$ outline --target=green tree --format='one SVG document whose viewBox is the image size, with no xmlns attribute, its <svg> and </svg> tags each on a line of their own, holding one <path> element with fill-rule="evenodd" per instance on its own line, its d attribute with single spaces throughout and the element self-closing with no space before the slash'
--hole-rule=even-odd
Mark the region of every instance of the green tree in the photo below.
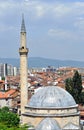
<svg viewBox="0 0 84 130">
<path fill-rule="evenodd" d="M 0 123 L 0 130 L 28 130 L 28 126 L 24 125 L 22 125 L 18 127 L 17 126 L 15 127 L 8 127 L 2 123 Z"/>
<path fill-rule="evenodd" d="M 84 92 L 81 92 L 80 98 L 81 96 L 80 101 L 81 105 L 84 105 Z"/>
<path fill-rule="evenodd" d="M 5 112 L 9 112 L 9 108 L 6 106 L 5 106 L 0 110 L 4 113 Z"/>
<path fill-rule="evenodd" d="M 26 125 L 21 125 L 20 127 L 19 121 L 20 123 L 20 119 L 18 115 L 14 113 L 10 112 L 10 111 L 8 107 L 4 107 L 0 109 L 0 130 L 28 130 L 28 125 L 24 124 Z"/>
<path fill-rule="evenodd" d="M 20 119 L 18 115 L 9 111 L 9 108 L 5 107 L 3 107 L 0 111 L 0 122 L 7 126 L 8 127 L 10 127 L 15 126 L 13 127 L 18 126 L 19 126 L 19 123 Z"/>
<path fill-rule="evenodd" d="M 73 89 L 72 85 L 73 87 L 73 82 L 71 78 L 70 78 L 66 79 L 65 83 L 66 81 L 65 87 L 67 91 L 71 94 L 72 94 Z"/>
<path fill-rule="evenodd" d="M 77 89 L 79 94 L 81 93 L 82 89 L 82 80 L 81 75 L 77 72 L 79 71 L 76 71 L 73 77 L 73 85 L 74 89 Z"/>
<path fill-rule="evenodd" d="M 78 103 L 82 103 L 83 99 L 82 101 L 82 97 L 83 97 L 81 93 L 82 93 L 82 80 L 81 76 L 78 72 L 77 70 L 74 74 L 75 75 L 71 78 L 66 79 L 65 86 L 66 90 L 72 95 L 76 102 L 76 103 L 80 104 Z"/>
<path fill-rule="evenodd" d="M 73 81 L 73 93 L 72 94 L 74 98 L 78 104 L 81 103 L 81 99 L 82 85 L 82 80 L 81 75 L 77 72 L 79 71 L 76 71 L 72 79 Z"/>
<path fill-rule="evenodd" d="M 2 77 L 2 80 L 5 80 L 5 77 Z"/>
</svg>

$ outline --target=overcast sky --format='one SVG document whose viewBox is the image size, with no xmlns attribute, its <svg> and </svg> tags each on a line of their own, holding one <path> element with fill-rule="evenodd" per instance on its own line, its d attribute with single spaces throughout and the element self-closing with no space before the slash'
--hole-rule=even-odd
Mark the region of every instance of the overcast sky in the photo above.
<svg viewBox="0 0 84 130">
<path fill-rule="evenodd" d="M 24 13 L 24 16 L 27 34 L 27 47 L 29 48 L 29 52 L 28 57 L 42 57 L 54 59 L 69 60 L 73 60 L 84 61 L 84 0 L 0 0 L 0 56 L 1 58 L 5 57 L 12 58 L 19 58 L 19 54 L 18 52 L 20 45 L 20 31 L 21 27 L 22 13 Z"/>
</svg>

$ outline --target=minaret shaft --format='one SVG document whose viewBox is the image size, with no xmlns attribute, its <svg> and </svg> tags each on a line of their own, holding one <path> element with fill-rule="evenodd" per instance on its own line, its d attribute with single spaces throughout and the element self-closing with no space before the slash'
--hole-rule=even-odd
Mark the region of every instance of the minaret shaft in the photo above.
<svg viewBox="0 0 84 130">
<path fill-rule="evenodd" d="M 28 73 L 27 64 L 27 59 L 26 55 L 20 55 L 20 79 L 21 93 L 21 113 L 24 113 L 25 104 L 26 106 L 28 102 L 28 95 L 27 86 L 28 88 L 27 82 L 27 78 L 28 74 L 27 71 Z"/>
<path fill-rule="evenodd" d="M 20 47 L 22 48 L 22 47 L 26 48 L 26 32 L 24 33 L 25 32 L 21 32 L 21 39 L 20 37 L 21 41 L 20 43 L 21 43 Z"/>
<path fill-rule="evenodd" d="M 28 48 L 26 48 L 26 31 L 24 21 L 24 19 L 22 19 L 22 23 L 20 37 L 20 41 L 21 39 L 20 44 L 19 52 L 20 56 L 20 80 L 21 94 L 21 114 L 23 114 L 25 110 L 25 105 L 27 105 L 28 101 L 28 83 L 27 79 L 28 73 L 28 67 L 27 60 Z"/>
</svg>

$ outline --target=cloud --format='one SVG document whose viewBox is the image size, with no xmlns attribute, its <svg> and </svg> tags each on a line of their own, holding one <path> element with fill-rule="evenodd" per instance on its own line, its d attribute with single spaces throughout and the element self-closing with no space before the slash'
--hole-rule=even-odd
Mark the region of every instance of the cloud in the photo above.
<svg viewBox="0 0 84 130">
<path fill-rule="evenodd" d="M 77 20 L 74 24 L 74 26 L 80 30 L 80 31 L 84 31 L 84 17 L 80 17 L 78 18 L 77 19 Z"/>
<path fill-rule="evenodd" d="M 34 0 L 31 0 L 24 2 L 24 4 L 22 4 L 22 5 L 24 9 L 25 15 L 27 15 L 30 19 L 32 23 L 33 24 L 37 22 L 37 26 L 40 23 L 42 23 L 44 27 L 47 27 L 47 24 L 52 24 L 49 26 L 56 26 L 60 27 L 59 26 L 66 29 L 66 28 L 70 30 L 71 28 L 72 30 L 72 28 L 77 30 L 82 29 L 83 21 L 81 21 L 79 22 L 78 18 L 80 17 L 84 17 L 83 15 L 84 13 L 84 2 L 76 2 L 72 1 L 66 2 L 58 1 L 60 2 L 48 2 L 45 0 L 45 2 L 43 1 Z M 79 27 L 80 26 L 82 27 Z"/>
<path fill-rule="evenodd" d="M 61 1 L 57 2 L 48 2 L 45 0 L 45 3 L 44 1 L 36 0 L 24 0 L 18 1 L 14 0 L 10 0 L 4 1 L 4 0 L 0 2 L 0 15 L 2 12 L 3 16 L 5 11 L 5 14 L 7 10 L 7 12 L 10 11 L 9 13 L 15 12 L 15 14 L 18 10 L 19 12 L 17 13 L 19 13 L 23 11 L 26 14 L 32 16 L 32 18 L 39 19 L 37 18 L 42 18 L 47 16 L 53 18 L 60 18 L 72 16 L 74 15 L 75 16 L 82 15 L 84 12 L 84 2 L 59 2 Z"/>
<path fill-rule="evenodd" d="M 64 30 L 66 29 L 62 30 L 64 29 L 49 29 L 48 31 L 48 35 L 56 40 L 57 39 L 61 40 L 59 41 L 64 40 L 70 42 L 74 41 L 73 42 L 75 43 L 79 41 L 82 42 L 80 41 L 84 40 L 84 35 L 83 37 L 84 32 L 79 32 L 68 30 Z"/>
<path fill-rule="evenodd" d="M 2 36 L 1 34 L 0 39 L 3 39 L 2 42 L 2 46 L 6 43 L 8 44 L 6 45 L 11 44 L 11 42 L 14 46 L 18 46 L 15 44 L 19 44 L 17 42 L 18 32 L 19 31 L 18 29 L 21 23 L 21 17 L 22 13 L 24 13 L 26 28 L 26 29 L 28 32 L 28 47 L 30 43 L 30 51 L 32 47 L 32 54 L 38 55 L 45 52 L 45 56 L 46 54 L 46 50 L 49 50 L 46 48 L 52 48 L 56 54 L 56 47 L 61 48 L 60 42 L 61 44 L 62 42 L 62 48 L 66 51 L 67 50 L 67 54 L 69 51 L 72 52 L 70 49 L 71 46 L 71 49 L 76 47 L 78 46 L 75 46 L 79 44 L 78 50 L 79 47 L 83 48 L 83 47 L 79 45 L 83 43 L 84 43 L 84 2 L 76 2 L 79 0 L 0 0 L 0 35 L 2 32 Z M 51 52 L 47 53 L 47 57 L 49 54 L 49 56 L 53 53 L 53 57 L 55 53 Z M 67 49 L 65 50 L 65 46 L 63 45 L 67 45 Z M 51 43 L 54 43 L 54 49 L 53 47 Z M 8 39 L 5 41 L 4 37 L 5 37 Z M 15 50 L 13 47 L 13 51 L 15 52 Z M 68 49 L 68 45 L 70 46 L 69 49 Z M 42 47 L 43 45 L 43 51 L 42 49 L 41 45 Z M 30 41 L 30 40 L 32 40 L 31 44 Z M 58 52 L 61 52 L 58 50 L 57 48 Z M 59 43 L 59 45 L 56 44 Z M 36 52 L 35 49 L 35 47 L 36 48 Z M 38 48 L 39 52 L 37 50 Z M 8 31 L 9 33 L 6 32 Z M 59 56 L 60 58 L 60 53 Z M 74 47 L 73 45 L 74 43 Z"/>
<path fill-rule="evenodd" d="M 10 25 L 11 26 L 2 25 L 1 23 L 0 28 L 0 32 L 13 31 L 15 30 L 15 27 Z"/>
<path fill-rule="evenodd" d="M 57 1 L 57 2 L 53 0 L 53 2 L 49 2 L 41 0 L 23 0 L 19 1 L 15 0 L 6 0 L 8 1 L 2 0 L 4 1 L 0 1 L 0 18 L 5 21 L 10 15 L 10 20 L 13 21 L 13 17 L 21 16 L 21 12 L 22 14 L 23 12 L 28 19 L 28 20 L 32 22 L 32 25 L 37 22 L 37 26 L 39 21 L 39 23 L 41 23 L 43 22 L 45 28 L 48 25 L 46 24 L 51 24 L 51 26 L 60 26 L 63 28 L 66 26 L 66 28 L 70 29 L 73 28 L 78 29 L 82 29 L 82 27 L 84 23 L 84 21 L 78 18 L 84 18 L 83 13 L 84 15 L 84 2 L 76 2 L 72 1 L 67 2 Z M 7 24 L 7 23 L 8 22 L 4 23 Z M 53 25 L 52 24 L 53 22 Z"/>
<path fill-rule="evenodd" d="M 30 15 L 31 18 L 36 20 L 37 18 L 37 20 L 42 18 L 45 17 L 45 16 L 49 9 L 49 5 L 43 2 L 39 1 L 27 1 L 26 3 L 25 1 L 23 5 L 24 11 L 25 12 L 29 13 L 27 14 Z"/>
<path fill-rule="evenodd" d="M 68 31 L 60 29 L 51 29 L 48 31 L 48 35 L 52 37 L 63 39 L 68 39 L 72 37 L 72 33 Z"/>
</svg>

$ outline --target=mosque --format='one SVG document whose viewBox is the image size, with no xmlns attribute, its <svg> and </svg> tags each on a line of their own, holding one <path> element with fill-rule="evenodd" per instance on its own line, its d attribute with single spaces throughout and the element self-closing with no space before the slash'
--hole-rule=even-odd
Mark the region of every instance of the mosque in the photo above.
<svg viewBox="0 0 84 130">
<path fill-rule="evenodd" d="M 78 110 L 78 106 L 72 96 L 65 90 L 57 86 L 48 86 L 46 87 L 44 86 L 33 95 L 29 101 L 28 100 L 28 88 L 27 75 L 28 67 L 27 63 L 28 49 L 26 46 L 26 30 L 25 26 L 24 17 L 22 17 L 22 22 L 20 36 L 20 41 L 21 39 L 19 51 L 20 57 L 20 76 L 21 94 L 21 119 L 23 124 L 31 124 L 34 128 L 31 130 L 71 130 L 80 130 L 80 118 L 79 114 L 80 114 Z"/>
</svg>

